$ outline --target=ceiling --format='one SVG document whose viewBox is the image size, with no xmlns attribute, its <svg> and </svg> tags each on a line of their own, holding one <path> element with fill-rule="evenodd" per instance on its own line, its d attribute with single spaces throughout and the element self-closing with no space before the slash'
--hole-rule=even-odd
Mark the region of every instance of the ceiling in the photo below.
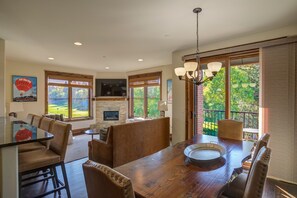
<svg viewBox="0 0 297 198">
<path fill-rule="evenodd" d="M 0 0 L 0 38 L 6 39 L 6 59 L 50 65 L 57 65 L 90 69 L 106 72 L 105 67 L 110 67 L 109 72 L 126 72 L 156 66 L 171 64 L 172 52 L 178 50 L 195 47 L 196 17 L 191 10 L 196 7 L 201 7 L 203 11 L 199 17 L 199 30 L 200 44 L 205 45 L 211 43 L 275 29 L 296 24 L 297 20 L 297 0 L 291 0 L 202 0 L 84 0 Z M 74 46 L 75 41 L 83 42 L 83 46 Z M 139 57 L 145 60 L 142 62 L 138 62 Z M 48 57 L 54 57 L 54 60 L 48 60 Z"/>
</svg>

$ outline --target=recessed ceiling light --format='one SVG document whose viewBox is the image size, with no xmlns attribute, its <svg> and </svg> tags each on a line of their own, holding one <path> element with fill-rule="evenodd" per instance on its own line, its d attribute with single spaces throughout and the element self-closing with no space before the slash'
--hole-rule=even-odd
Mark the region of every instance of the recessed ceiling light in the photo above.
<svg viewBox="0 0 297 198">
<path fill-rule="evenodd" d="M 82 44 L 81 42 L 75 42 L 74 45 L 79 46 L 83 45 Z"/>
<path fill-rule="evenodd" d="M 139 62 L 142 62 L 144 60 L 142 59 L 138 59 Z"/>
<path fill-rule="evenodd" d="M 111 69 L 109 67 L 105 67 L 106 71 L 107 70 Z"/>
<path fill-rule="evenodd" d="M 48 57 L 49 60 L 54 60 L 54 58 L 52 57 Z"/>
</svg>

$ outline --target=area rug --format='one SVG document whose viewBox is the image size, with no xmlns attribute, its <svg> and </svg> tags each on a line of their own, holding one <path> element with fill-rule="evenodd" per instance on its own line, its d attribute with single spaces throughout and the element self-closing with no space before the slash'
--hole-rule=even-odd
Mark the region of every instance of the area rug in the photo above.
<svg viewBox="0 0 297 198">
<path fill-rule="evenodd" d="M 85 134 L 83 135 L 78 135 L 73 137 L 73 143 L 67 146 L 67 149 L 65 159 L 65 163 L 84 158 L 88 156 L 88 141 L 92 140 L 90 135 L 85 135 Z"/>
</svg>

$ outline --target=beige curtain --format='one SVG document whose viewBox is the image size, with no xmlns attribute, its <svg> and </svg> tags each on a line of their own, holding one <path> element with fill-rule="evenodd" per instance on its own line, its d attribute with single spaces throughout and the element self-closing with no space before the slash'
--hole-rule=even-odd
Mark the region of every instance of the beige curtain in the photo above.
<svg viewBox="0 0 297 198">
<path fill-rule="evenodd" d="M 271 135 L 271 140 L 269 146 L 272 150 L 272 155 L 269 169 L 268 176 L 274 177 L 289 181 L 297 182 L 297 122 L 296 107 L 297 109 L 296 90 L 297 86 L 296 73 L 297 43 L 289 43 L 291 44 L 286 44 L 262 48 L 261 52 L 262 72 L 261 76 L 262 80 L 262 90 L 261 106 L 263 114 L 262 132 L 269 132 Z"/>
</svg>

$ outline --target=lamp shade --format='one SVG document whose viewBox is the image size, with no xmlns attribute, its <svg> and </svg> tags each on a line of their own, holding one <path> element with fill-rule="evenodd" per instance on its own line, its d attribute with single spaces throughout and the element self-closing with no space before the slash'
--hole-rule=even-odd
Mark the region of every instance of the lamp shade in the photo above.
<svg viewBox="0 0 297 198">
<path fill-rule="evenodd" d="M 158 104 L 158 110 L 161 111 L 168 111 L 168 108 L 167 101 L 159 101 Z"/>
<path fill-rule="evenodd" d="M 175 72 L 176 76 L 184 76 L 186 72 L 185 68 L 183 67 L 177 67 L 179 68 L 175 68 Z"/>
<path fill-rule="evenodd" d="M 207 78 L 208 77 L 213 77 L 213 73 L 208 69 L 204 71 L 204 72 Z"/>
<path fill-rule="evenodd" d="M 222 63 L 220 62 L 212 62 L 207 64 L 208 69 L 212 72 L 217 72 L 221 69 L 222 65 Z"/>
<path fill-rule="evenodd" d="M 191 71 L 189 72 L 194 72 L 197 68 L 198 67 L 198 63 L 196 62 L 190 61 L 192 62 L 185 62 L 184 65 L 185 70 L 188 72 Z"/>
<path fill-rule="evenodd" d="M 12 102 L 10 103 L 10 107 L 9 111 L 12 112 L 20 112 L 24 111 L 23 104 L 24 103 L 16 102 Z"/>
</svg>

